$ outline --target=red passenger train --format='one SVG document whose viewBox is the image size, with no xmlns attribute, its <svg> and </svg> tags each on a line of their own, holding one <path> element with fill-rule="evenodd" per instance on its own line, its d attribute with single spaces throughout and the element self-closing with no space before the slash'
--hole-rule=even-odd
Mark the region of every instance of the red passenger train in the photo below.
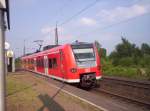
<svg viewBox="0 0 150 111">
<path fill-rule="evenodd" d="M 100 60 L 97 49 L 94 44 L 90 43 L 82 43 L 79 42 L 71 44 L 67 44 L 60 46 L 54 47 L 40 52 L 25 56 L 21 58 L 22 62 L 22 66 L 24 69 L 38 73 L 42 75 L 48 76 L 68 83 L 78 83 L 83 87 L 90 87 L 94 85 L 95 85 L 96 81 L 101 78 L 102 74 Z"/>
</svg>

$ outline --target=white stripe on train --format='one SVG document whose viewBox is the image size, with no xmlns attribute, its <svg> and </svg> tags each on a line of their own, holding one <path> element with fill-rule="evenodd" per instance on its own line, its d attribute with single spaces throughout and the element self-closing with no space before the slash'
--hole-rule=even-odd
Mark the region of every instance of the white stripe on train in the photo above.
<svg viewBox="0 0 150 111">
<path fill-rule="evenodd" d="M 47 76 L 51 78 L 57 79 L 63 81 L 67 82 L 68 83 L 76 83 L 80 82 L 80 79 L 66 79 L 52 75 L 50 75 L 43 73 L 30 70 L 29 71 L 36 73 L 38 73 L 42 75 Z M 102 78 L 102 77 L 103 76 L 99 76 L 95 78 L 98 80 Z"/>
</svg>

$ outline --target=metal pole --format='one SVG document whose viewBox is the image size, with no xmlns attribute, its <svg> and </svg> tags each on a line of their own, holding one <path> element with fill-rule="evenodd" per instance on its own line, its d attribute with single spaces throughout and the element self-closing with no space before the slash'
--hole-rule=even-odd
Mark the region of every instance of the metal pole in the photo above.
<svg viewBox="0 0 150 111">
<path fill-rule="evenodd" d="M 7 67 L 8 63 L 7 65 L 8 62 L 7 53 L 8 50 L 5 49 L 5 69 L 6 73 L 5 71 L 6 75 L 8 71 Z"/>
<path fill-rule="evenodd" d="M 2 10 L 0 10 L 0 111 L 5 111 L 6 109 L 6 108 L 5 104 L 6 106 L 5 101 L 6 103 L 5 98 L 5 51 L 4 47 L 5 39 L 5 31 L 4 16 L 4 11 Z"/>
<path fill-rule="evenodd" d="M 15 56 L 13 56 L 12 59 L 12 72 L 15 72 Z"/>
<path fill-rule="evenodd" d="M 23 54 L 25 57 L 26 51 L 25 39 L 24 40 L 24 46 L 23 53 L 25 54 Z"/>
<path fill-rule="evenodd" d="M 57 26 L 57 22 L 56 22 L 55 35 L 55 45 L 58 45 L 58 33 Z"/>
</svg>

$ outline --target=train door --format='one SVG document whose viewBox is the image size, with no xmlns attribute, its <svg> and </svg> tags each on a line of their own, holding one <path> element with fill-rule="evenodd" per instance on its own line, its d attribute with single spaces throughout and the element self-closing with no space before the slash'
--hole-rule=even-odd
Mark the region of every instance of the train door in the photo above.
<svg viewBox="0 0 150 111">
<path fill-rule="evenodd" d="M 43 74 L 45 73 L 44 68 L 44 56 L 39 56 L 35 59 L 38 59 L 36 60 L 37 64 L 37 72 L 39 72 Z"/>
<path fill-rule="evenodd" d="M 56 78 L 62 78 L 60 71 L 61 71 L 60 68 L 60 55 L 59 51 L 55 51 L 55 52 L 48 54 L 48 74 L 53 77 Z"/>
<path fill-rule="evenodd" d="M 34 71 L 37 72 L 37 65 L 36 58 L 34 58 Z"/>
<path fill-rule="evenodd" d="M 63 60 L 64 62 L 63 58 L 64 59 L 63 55 L 63 51 L 61 49 L 60 51 L 60 71 L 62 76 L 60 76 L 64 79 L 63 80 L 67 77 L 65 77 L 64 65 Z"/>
<path fill-rule="evenodd" d="M 44 56 L 44 63 L 45 75 L 48 75 L 48 57 L 46 56 Z"/>
</svg>

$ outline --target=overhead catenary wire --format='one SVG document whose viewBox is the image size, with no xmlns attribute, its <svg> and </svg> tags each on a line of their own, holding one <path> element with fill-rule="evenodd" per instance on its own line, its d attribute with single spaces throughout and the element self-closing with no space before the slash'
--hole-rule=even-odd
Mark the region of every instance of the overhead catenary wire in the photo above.
<svg viewBox="0 0 150 111">
<path fill-rule="evenodd" d="M 70 17 L 61 23 L 57 25 L 59 26 L 63 26 L 62 25 L 66 24 L 79 15 L 93 6 L 96 5 L 97 1 L 98 2 L 102 0 L 95 0 L 95 1 L 89 4 L 78 12 Z M 142 0 L 138 0 L 134 3 L 137 3 L 141 1 Z"/>
<path fill-rule="evenodd" d="M 133 20 L 139 17 L 149 15 L 150 13 L 150 12 L 139 16 L 138 16 L 124 20 L 123 20 L 119 22 L 114 23 L 100 28 L 96 28 L 95 30 L 85 33 L 77 35 L 78 37 L 82 37 L 80 36 L 85 35 L 83 36 L 88 35 L 91 33 L 95 33 L 93 32 L 99 31 L 100 33 L 100 31 L 108 29 L 117 25 L 125 23 Z"/>
<path fill-rule="evenodd" d="M 62 22 L 63 23 L 58 24 L 58 26 L 62 26 L 62 25 L 66 24 L 79 15 L 85 11 L 93 6 L 98 2 L 101 0 L 95 0 L 95 1 L 89 4 L 85 7 L 75 14 L 73 15 L 69 18 Z M 141 1 L 142 0 L 137 0 L 137 1 L 133 3 L 137 3 Z"/>
<path fill-rule="evenodd" d="M 66 24 L 79 15 L 85 11 L 93 6 L 98 2 L 101 0 L 95 0 L 95 1 L 89 4 L 78 12 L 70 17 L 61 23 L 57 25 L 59 26 L 63 26 L 62 25 Z"/>
</svg>

